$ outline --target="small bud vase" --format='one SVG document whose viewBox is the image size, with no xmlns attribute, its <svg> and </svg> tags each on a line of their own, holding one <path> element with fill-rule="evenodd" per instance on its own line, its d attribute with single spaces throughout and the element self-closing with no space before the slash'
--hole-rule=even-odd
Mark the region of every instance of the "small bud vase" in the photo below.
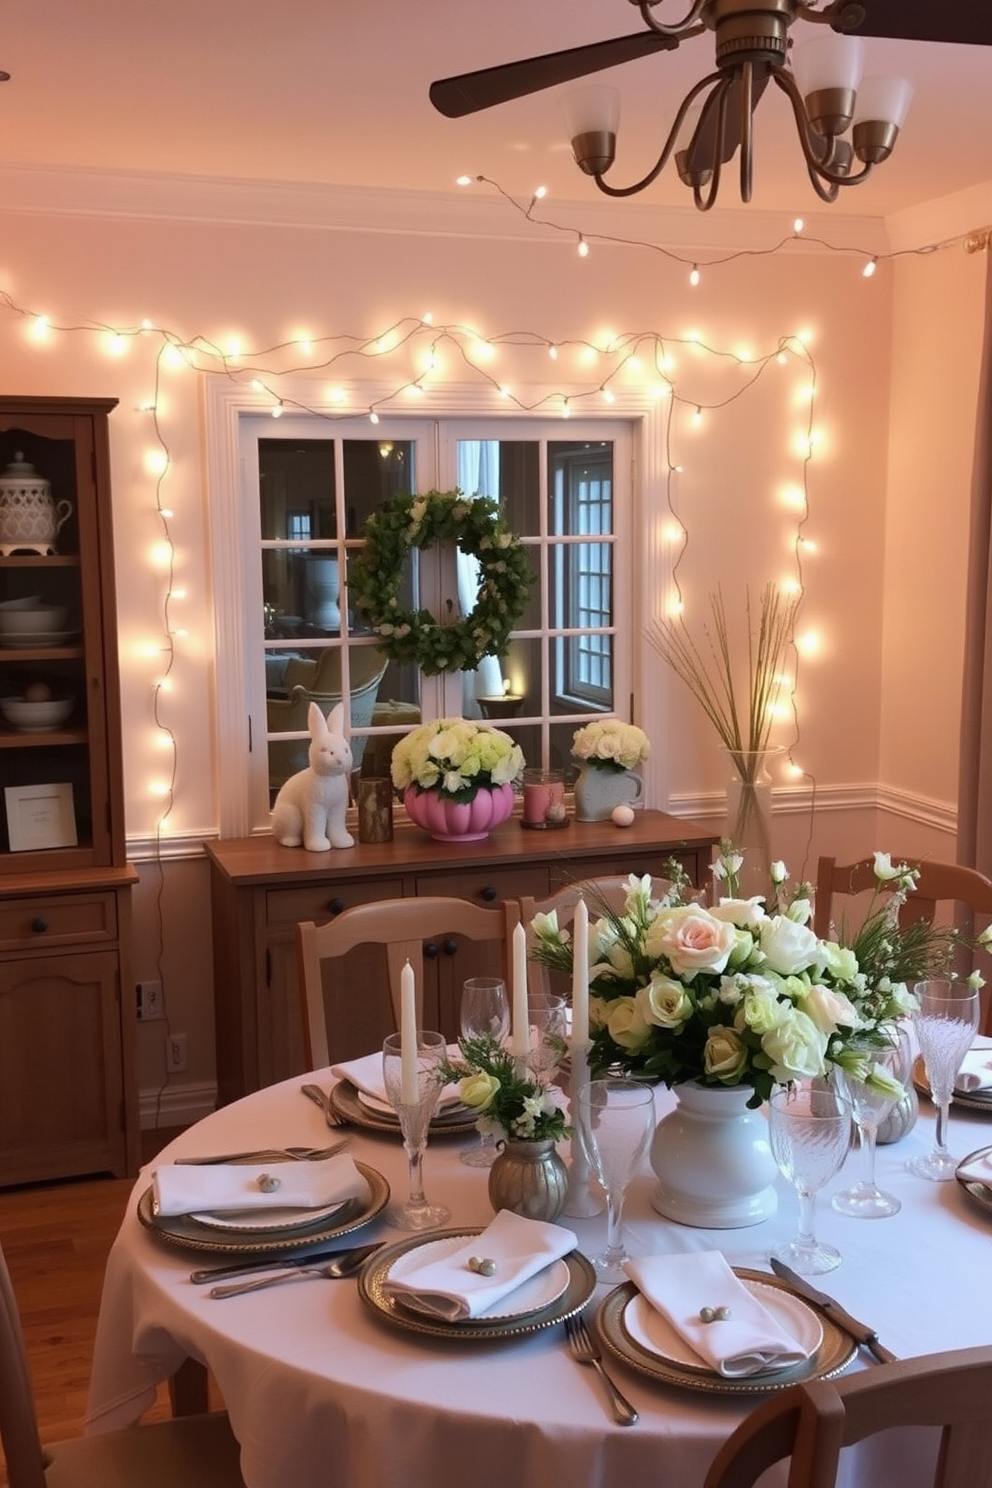
<svg viewBox="0 0 992 1488">
<path fill-rule="evenodd" d="M 508 1209 L 524 1217 L 537 1220 L 554 1221 L 562 1213 L 567 1193 L 569 1176 L 567 1167 L 557 1151 L 552 1138 L 540 1140 L 509 1140 L 499 1144 L 500 1150 L 489 1171 L 488 1180 L 489 1199 L 495 1212 Z"/>
</svg>

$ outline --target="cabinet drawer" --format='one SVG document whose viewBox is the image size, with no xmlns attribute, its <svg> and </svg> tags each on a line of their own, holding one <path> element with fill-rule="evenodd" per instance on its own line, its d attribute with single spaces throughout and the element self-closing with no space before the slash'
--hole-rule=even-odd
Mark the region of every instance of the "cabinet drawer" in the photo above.
<svg viewBox="0 0 992 1488">
<path fill-rule="evenodd" d="M 117 935 L 116 897 L 112 892 L 66 896 L 43 896 L 27 899 L 14 899 L 0 902 L 0 949 L 23 949 L 29 947 L 45 947 L 60 944 L 114 940 Z"/>
<path fill-rule="evenodd" d="M 347 908 L 370 902 L 403 896 L 402 880 L 350 880 L 344 879 L 287 889 L 270 891 L 266 896 L 266 917 L 270 926 L 305 921 L 323 922 Z"/>
<path fill-rule="evenodd" d="M 484 906 L 524 896 L 531 896 L 537 899 L 545 897 L 550 890 L 547 867 L 522 866 L 518 868 L 484 869 L 470 869 L 458 874 L 436 874 L 417 876 L 416 887 L 417 896 L 435 896 L 456 897 Z"/>
</svg>

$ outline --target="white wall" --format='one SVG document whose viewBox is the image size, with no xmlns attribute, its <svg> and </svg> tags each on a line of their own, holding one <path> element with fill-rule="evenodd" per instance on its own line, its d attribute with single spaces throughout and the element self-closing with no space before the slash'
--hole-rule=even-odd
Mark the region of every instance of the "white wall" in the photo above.
<svg viewBox="0 0 992 1488">
<path fill-rule="evenodd" d="M 809 535 L 819 548 L 806 564 L 803 624 L 820 632 L 821 648 L 800 674 L 795 756 L 817 785 L 816 832 L 812 832 L 808 785 L 781 788 L 776 847 L 797 873 L 811 870 L 820 847 L 856 855 L 875 845 L 875 784 L 949 807 L 954 795 L 957 720 L 954 667 L 960 644 L 960 576 L 963 572 L 979 266 L 924 259 L 862 280 L 858 259 L 804 248 L 713 267 L 692 290 L 685 266 L 645 248 L 599 246 L 583 261 L 570 243 L 97 217 L 11 213 L 0 216 L 0 282 L 17 304 L 69 328 L 38 342 L 27 318 L 0 308 L 0 382 L 5 393 L 115 395 L 121 403 L 111 419 L 128 831 L 143 880 L 136 901 L 136 974 L 164 977 L 173 1030 L 189 1034 L 189 1071 L 162 1103 L 163 1113 L 200 1100 L 212 1077 L 210 956 L 203 862 L 182 862 L 217 822 L 216 776 L 235 741 L 215 741 L 213 623 L 200 377 L 188 368 L 159 367 L 159 424 L 171 465 L 161 490 L 185 598 L 172 612 L 190 634 L 178 642 L 166 715 L 179 743 L 174 805 L 155 847 L 160 801 L 149 792 L 163 759 L 150 708 L 163 634 L 164 581 L 150 554 L 164 534 L 147 457 L 157 446 L 151 415 L 138 409 L 154 395 L 159 334 L 136 335 L 116 354 L 96 326 L 139 326 L 145 316 L 175 337 L 271 348 L 300 334 L 373 336 L 399 320 L 432 311 L 436 323 L 472 325 L 490 337 L 522 332 L 563 344 L 558 363 L 523 347 L 500 349 L 493 375 L 512 384 L 523 402 L 542 384 L 594 388 L 597 374 L 563 343 L 600 342 L 605 333 L 655 333 L 678 340 L 694 329 L 716 351 L 763 354 L 808 327 L 818 389 L 815 422 L 824 436 L 809 470 Z M 695 402 L 724 402 L 692 436 L 679 409 L 672 448 L 685 469 L 674 487 L 690 542 L 680 571 L 688 606 L 722 582 L 729 602 L 790 570 L 796 520 L 781 503 L 782 488 L 803 473 L 794 442 L 807 414 L 800 387 L 810 378 L 797 360 L 772 365 L 754 392 L 737 394 L 748 376 L 735 363 L 676 346 L 678 391 Z M 650 648 L 643 646 L 640 710 L 655 744 L 651 804 L 718 813 L 724 775 L 708 725 Z M 637 531 L 648 539 L 667 508 L 665 418 L 658 419 L 648 454 Z M 313 377 L 314 399 L 333 381 L 383 374 L 395 386 L 403 356 L 379 363 L 351 360 Z M 159 1024 L 140 1028 L 141 1090 L 151 1092 L 161 1081 Z M 920 739 L 911 681 L 928 664 L 930 703 L 945 725 Z M 945 351 L 940 389 L 920 371 L 918 349 L 936 336 Z M 444 346 L 452 381 L 471 384 L 481 407 L 500 400 Z M 950 594 L 925 581 L 936 550 L 952 578 Z M 269 351 L 257 359 L 274 381 L 293 358 Z M 640 598 L 646 611 L 660 603 L 658 561 Z M 912 822 L 901 819 L 899 850 L 923 850 Z M 931 522 L 935 488 L 940 498 L 939 535 Z M 887 459 L 893 471 L 887 525 Z"/>
</svg>

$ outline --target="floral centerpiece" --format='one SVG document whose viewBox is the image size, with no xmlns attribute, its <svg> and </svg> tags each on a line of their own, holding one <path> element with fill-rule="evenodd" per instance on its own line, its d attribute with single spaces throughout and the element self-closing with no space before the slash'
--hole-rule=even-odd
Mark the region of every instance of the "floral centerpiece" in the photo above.
<svg viewBox="0 0 992 1488">
<path fill-rule="evenodd" d="M 513 803 L 512 783 L 520 776 L 524 762 L 521 748 L 507 733 L 484 724 L 457 718 L 437 720 L 414 730 L 395 745 L 391 760 L 391 775 L 395 788 L 404 791 L 404 801 L 411 819 L 439 840 L 479 840 L 511 814 Z"/>
<path fill-rule="evenodd" d="M 593 721 L 579 728 L 573 735 L 572 754 L 576 760 L 602 770 L 615 771 L 631 770 L 649 757 L 650 745 L 647 736 L 639 727 L 612 718 Z"/>
<path fill-rule="evenodd" d="M 477 1126 L 484 1135 L 493 1135 L 505 1141 L 562 1139 L 570 1133 L 562 1103 L 562 1093 L 557 1087 L 543 1084 L 528 1072 L 524 1077 L 519 1074 L 514 1056 L 492 1034 L 459 1040 L 460 1059 L 450 1059 L 441 1067 L 440 1076 L 447 1083 L 458 1081 L 460 1100 L 478 1114 Z"/>
<path fill-rule="evenodd" d="M 811 886 L 802 882 L 789 894 L 784 864 L 774 864 L 770 896 L 737 897 L 742 856 L 725 842 L 713 872 L 721 893 L 711 908 L 695 903 L 685 872 L 673 860 L 671 888 L 654 898 L 651 877 L 630 877 L 624 912 L 605 911 L 589 928 L 591 1066 L 598 1072 L 617 1065 L 629 1074 L 653 1076 L 670 1086 L 693 1082 L 712 1087 L 751 1087 L 750 1107 L 757 1107 L 777 1085 L 826 1075 L 833 1065 L 884 1084 L 884 1073 L 875 1070 L 870 1051 L 891 1042 L 893 1024 L 912 1010 L 915 1002 L 905 983 L 908 976 L 931 975 L 949 964 L 955 937 L 933 927 L 899 927 L 890 902 L 874 908 L 850 945 L 818 938 L 811 928 Z M 571 972 L 572 946 L 553 913 L 534 917 L 534 959 L 560 971 Z"/>
</svg>

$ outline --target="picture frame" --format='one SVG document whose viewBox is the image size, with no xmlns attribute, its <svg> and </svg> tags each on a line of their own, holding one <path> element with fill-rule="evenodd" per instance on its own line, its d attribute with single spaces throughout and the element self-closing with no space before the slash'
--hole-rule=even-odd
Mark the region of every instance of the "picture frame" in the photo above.
<svg viewBox="0 0 992 1488">
<path fill-rule="evenodd" d="M 8 787 L 4 788 L 10 852 L 31 851 L 77 846 L 78 839 L 71 782 Z"/>
</svg>

